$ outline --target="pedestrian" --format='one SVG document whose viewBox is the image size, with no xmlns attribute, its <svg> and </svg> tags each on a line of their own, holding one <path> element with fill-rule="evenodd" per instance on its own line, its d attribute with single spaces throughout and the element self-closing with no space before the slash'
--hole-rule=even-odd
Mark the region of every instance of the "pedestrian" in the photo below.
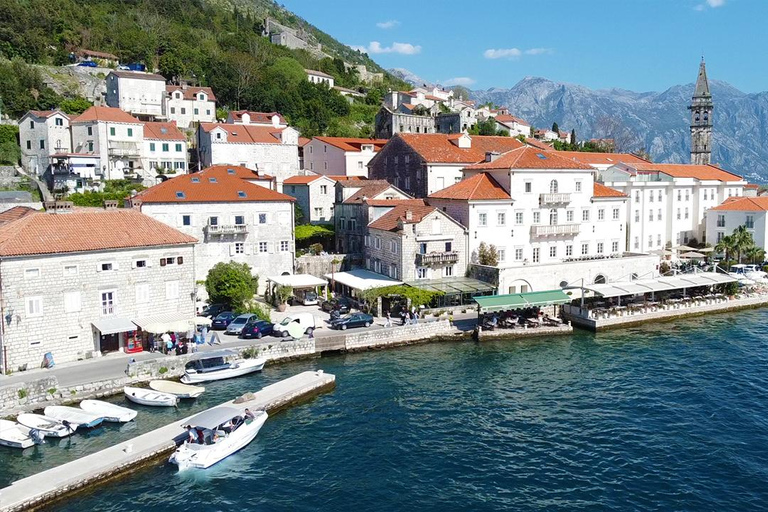
<svg viewBox="0 0 768 512">
<path fill-rule="evenodd" d="M 384 327 L 392 327 L 392 323 L 391 316 L 389 311 L 386 312 L 386 317 Z"/>
<path fill-rule="evenodd" d="M 207 325 L 203 325 L 201 330 L 203 343 L 204 343 L 207 337 L 208 333 L 208 327 Z"/>
<path fill-rule="evenodd" d="M 166 354 L 168 354 L 173 347 L 173 343 L 171 337 L 167 332 L 162 334 L 161 339 L 162 343 L 162 347 Z"/>
<path fill-rule="evenodd" d="M 412 314 L 412 324 L 416 325 L 417 323 L 418 325 L 418 313 L 414 310 Z"/>
</svg>

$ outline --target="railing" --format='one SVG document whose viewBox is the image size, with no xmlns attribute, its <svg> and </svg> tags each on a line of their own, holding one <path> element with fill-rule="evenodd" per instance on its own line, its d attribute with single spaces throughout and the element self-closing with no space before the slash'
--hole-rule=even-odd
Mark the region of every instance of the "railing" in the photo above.
<svg viewBox="0 0 768 512">
<path fill-rule="evenodd" d="M 453 251 L 446 252 L 416 253 L 416 265 L 421 266 L 440 264 L 452 264 L 458 262 L 459 256 L 457 252 Z"/>
<path fill-rule="evenodd" d="M 246 225 L 209 225 L 211 224 L 205 226 L 205 231 L 207 235 L 218 235 L 241 234 L 246 234 L 248 230 Z"/>
<path fill-rule="evenodd" d="M 139 157 L 141 153 L 139 147 L 136 145 L 131 144 L 127 145 L 112 146 L 108 147 L 108 154 L 111 156 L 121 156 L 130 157 L 132 156 Z"/>
<path fill-rule="evenodd" d="M 531 226 L 531 235 L 536 237 L 543 236 L 573 235 L 579 234 L 580 229 L 580 224 L 560 224 L 556 225 L 535 225 Z"/>
<path fill-rule="evenodd" d="M 540 204 L 567 204 L 571 202 L 571 198 L 569 193 L 545 193 L 540 195 Z"/>
</svg>

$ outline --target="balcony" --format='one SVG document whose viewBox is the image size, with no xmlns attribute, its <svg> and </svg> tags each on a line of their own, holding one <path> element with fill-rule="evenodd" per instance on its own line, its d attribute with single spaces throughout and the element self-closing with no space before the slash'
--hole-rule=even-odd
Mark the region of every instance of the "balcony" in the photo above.
<svg viewBox="0 0 768 512">
<path fill-rule="evenodd" d="M 545 193 L 540 195 L 540 204 L 544 205 L 545 204 L 551 205 L 558 204 L 567 204 L 571 202 L 571 198 L 569 193 Z"/>
<path fill-rule="evenodd" d="M 246 225 L 211 225 L 209 224 L 204 227 L 205 233 L 208 237 L 209 236 L 233 235 L 238 234 L 247 234 L 248 230 Z"/>
<path fill-rule="evenodd" d="M 139 158 L 141 154 L 140 148 L 138 144 L 129 142 L 110 142 L 108 148 L 108 156 L 125 157 L 130 157 Z"/>
<path fill-rule="evenodd" d="M 531 235 L 535 237 L 556 236 L 570 236 L 579 234 L 580 228 L 580 224 L 560 224 L 556 225 L 535 225 L 531 226 Z"/>
<path fill-rule="evenodd" d="M 416 265 L 419 266 L 444 265 L 448 265 L 457 263 L 459 258 L 458 252 L 454 251 L 447 252 L 418 253 L 416 255 Z"/>
</svg>

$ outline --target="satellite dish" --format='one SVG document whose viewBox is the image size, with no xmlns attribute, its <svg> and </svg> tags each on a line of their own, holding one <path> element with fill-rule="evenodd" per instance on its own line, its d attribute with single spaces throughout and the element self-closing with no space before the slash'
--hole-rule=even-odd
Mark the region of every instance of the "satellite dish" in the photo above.
<svg viewBox="0 0 768 512">
<path fill-rule="evenodd" d="M 568 286 L 568 283 L 565 281 L 561 281 L 559 285 L 560 285 L 561 288 L 564 288 Z"/>
</svg>

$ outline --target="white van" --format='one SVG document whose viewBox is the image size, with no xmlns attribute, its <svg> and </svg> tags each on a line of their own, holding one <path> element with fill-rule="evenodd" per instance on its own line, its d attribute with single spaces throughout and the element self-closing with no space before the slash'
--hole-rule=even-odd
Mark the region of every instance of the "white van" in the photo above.
<svg viewBox="0 0 768 512">
<path fill-rule="evenodd" d="M 310 313 L 298 313 L 288 316 L 278 323 L 273 324 L 274 333 L 279 336 L 285 337 L 287 336 L 300 337 L 301 334 L 311 334 L 315 328 L 315 317 Z M 301 330 L 297 327 L 293 327 L 293 325 L 301 326 Z"/>
</svg>

